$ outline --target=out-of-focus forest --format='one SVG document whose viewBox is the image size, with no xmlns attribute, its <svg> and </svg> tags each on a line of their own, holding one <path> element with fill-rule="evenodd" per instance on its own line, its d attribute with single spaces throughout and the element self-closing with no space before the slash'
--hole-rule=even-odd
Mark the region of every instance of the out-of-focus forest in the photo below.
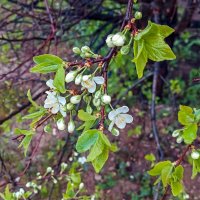
<svg viewBox="0 0 200 200">
<path fill-rule="evenodd" d="M 107 137 L 118 146 L 117 152 L 110 154 L 107 162 L 101 172 L 97 174 L 89 163 L 85 162 L 85 154 L 78 153 L 74 147 L 79 135 L 76 130 L 73 134 L 63 131 L 59 131 L 56 127 L 54 120 L 50 121 L 52 125 L 50 130 L 43 132 L 43 127 L 39 127 L 30 144 L 26 156 L 19 145 L 24 136 L 16 134 L 15 128 L 26 129 L 29 124 L 23 120 L 23 116 L 32 112 L 33 108 L 27 97 L 27 91 L 31 89 L 32 99 L 40 105 L 44 104 L 47 89 L 46 82 L 53 74 L 38 74 L 30 72 L 30 68 L 34 66 L 33 57 L 42 54 L 54 54 L 69 62 L 81 60 L 73 53 L 72 48 L 87 45 L 97 54 L 105 56 L 109 50 L 105 40 L 109 34 L 119 32 L 127 7 L 128 0 L 0 0 L 0 7 L 0 191 L 3 195 L 7 190 L 7 200 L 14 200 L 8 195 L 23 188 L 26 196 L 13 199 L 54 200 L 66 199 L 69 193 L 77 192 L 76 196 L 70 199 L 130 200 L 153 200 L 160 199 L 163 191 L 161 185 L 155 186 L 154 180 L 147 172 L 158 160 L 176 160 L 186 146 L 182 144 L 177 144 L 176 139 L 172 137 L 173 131 L 181 127 L 177 119 L 179 105 L 185 105 L 200 109 L 200 2 L 196 0 L 141 0 L 133 5 L 132 12 L 140 11 L 143 19 L 136 21 L 138 29 L 144 29 L 149 20 L 164 25 L 172 27 L 175 31 L 166 40 L 176 56 L 176 60 L 159 62 L 149 61 L 142 78 L 138 79 L 135 66 L 130 55 L 116 55 L 109 65 L 108 76 L 108 92 L 112 97 L 112 105 L 127 105 L 133 118 L 133 122 L 127 125 L 120 133 L 118 137 L 107 133 Z M 185 170 L 183 182 L 185 187 L 184 193 L 176 197 L 172 197 L 169 193 L 166 199 L 181 199 L 200 200 L 200 175 L 191 180 L 191 170 L 190 157 L 186 155 L 182 164 Z M 79 184 L 84 183 L 83 189 Z M 200 144 L 198 138 L 196 146 Z"/>
</svg>

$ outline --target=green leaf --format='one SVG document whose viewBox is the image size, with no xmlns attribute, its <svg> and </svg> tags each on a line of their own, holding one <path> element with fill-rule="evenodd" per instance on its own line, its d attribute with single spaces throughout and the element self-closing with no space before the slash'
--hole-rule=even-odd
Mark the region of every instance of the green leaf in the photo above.
<svg viewBox="0 0 200 200">
<path fill-rule="evenodd" d="M 98 173 L 99 173 L 102 168 L 107 160 L 109 155 L 109 152 L 108 147 L 105 146 L 102 153 L 92 161 L 92 164 L 97 174 Z"/>
<path fill-rule="evenodd" d="M 34 100 L 33 102 L 32 96 L 30 90 L 30 88 L 27 92 L 27 95 L 28 99 L 34 107 L 38 108 L 39 106 Z"/>
<path fill-rule="evenodd" d="M 145 67 L 148 60 L 146 49 L 144 47 L 144 41 L 142 40 L 140 41 L 135 41 L 134 44 L 134 53 L 135 57 L 132 61 L 134 62 L 136 66 L 136 70 L 137 72 L 138 78 L 141 78 L 143 76 L 143 72 Z"/>
<path fill-rule="evenodd" d="M 106 146 L 111 147 L 111 144 L 109 140 L 105 134 L 101 132 L 100 131 L 100 136 L 105 145 L 108 145 Z"/>
<path fill-rule="evenodd" d="M 65 93 L 66 92 L 65 85 L 65 70 L 63 66 L 61 65 L 59 65 L 54 79 L 53 84 L 61 93 Z"/>
<path fill-rule="evenodd" d="M 155 154 L 150 153 L 152 154 L 147 154 L 146 153 L 145 158 L 147 161 L 154 162 L 156 159 L 154 155 Z"/>
<path fill-rule="evenodd" d="M 76 129 L 78 130 L 82 130 L 83 128 L 83 132 L 93 127 L 94 124 L 96 120 L 92 121 L 85 121 L 81 126 Z"/>
<path fill-rule="evenodd" d="M 181 181 L 183 178 L 184 169 L 182 165 L 180 165 L 176 167 L 174 173 L 172 174 L 176 176 L 178 181 Z"/>
<path fill-rule="evenodd" d="M 169 184 L 169 180 L 170 180 L 173 168 L 173 166 L 171 165 L 167 165 L 169 166 L 165 166 L 162 170 L 161 173 L 161 177 L 164 188 L 165 187 Z"/>
<path fill-rule="evenodd" d="M 31 130 L 20 129 L 16 128 L 15 130 L 15 134 L 19 134 L 28 135 L 33 135 L 35 132 Z"/>
<path fill-rule="evenodd" d="M 98 137 L 97 141 L 95 143 L 91 149 L 90 148 L 90 152 L 88 156 L 87 155 L 87 160 L 88 162 L 92 161 L 102 153 L 105 145 L 102 139 L 100 138 L 102 137 Z"/>
<path fill-rule="evenodd" d="M 163 168 L 167 166 L 171 166 L 173 164 L 169 161 L 162 161 L 158 163 L 153 167 L 154 168 L 148 171 L 149 175 L 154 176 L 161 175 L 161 172 Z"/>
<path fill-rule="evenodd" d="M 37 64 L 43 63 L 46 62 L 44 63 L 58 64 L 62 64 L 63 60 L 60 58 L 54 55 L 50 54 L 42 54 L 44 55 L 35 56 L 33 57 L 33 61 Z"/>
<path fill-rule="evenodd" d="M 92 121 L 93 119 L 93 121 L 97 119 L 97 117 L 92 115 L 88 113 L 83 110 L 79 110 L 78 113 L 78 118 L 83 121 Z"/>
<path fill-rule="evenodd" d="M 164 39 L 171 34 L 174 30 L 171 28 L 165 25 L 160 25 L 153 23 L 149 21 L 147 27 L 136 35 L 134 39 L 134 57 L 133 62 L 135 62 L 138 76 L 140 79 L 143 75 L 143 72 L 145 67 L 148 60 L 148 59 L 159 62 L 159 61 L 176 59 L 176 57 L 171 49 L 168 44 L 165 43 Z"/>
<path fill-rule="evenodd" d="M 200 158 L 196 160 L 193 160 L 192 165 L 192 178 L 193 180 L 200 171 Z"/>
<path fill-rule="evenodd" d="M 187 106 L 182 106 L 181 104 L 180 109 L 180 111 L 178 113 L 178 121 L 183 125 L 188 125 L 194 122 L 194 120 L 195 116 L 194 116 L 192 108 Z"/>
<path fill-rule="evenodd" d="M 28 149 L 32 139 L 33 135 L 26 135 L 22 141 L 19 146 L 19 148 L 23 146 L 24 150 L 24 155 L 26 156 Z"/>
<path fill-rule="evenodd" d="M 182 137 L 183 137 L 185 143 L 187 144 L 191 144 L 197 137 L 197 132 L 198 128 L 197 124 L 193 123 L 195 124 L 191 124 L 187 126 L 183 129 L 183 133 Z"/>
<path fill-rule="evenodd" d="M 41 117 L 46 113 L 46 109 L 41 109 L 43 110 L 40 110 L 36 112 L 29 114 L 21 118 L 24 120 L 27 119 L 32 119 L 36 118 Z"/>
<path fill-rule="evenodd" d="M 180 182 L 175 182 L 171 181 L 171 183 L 170 183 L 173 196 L 178 196 L 183 190 L 183 184 Z"/>
<path fill-rule="evenodd" d="M 92 130 L 88 130 L 82 133 L 81 136 L 80 135 L 76 144 L 76 149 L 79 153 L 84 152 L 90 149 L 93 144 L 95 144 L 95 143 L 97 140 L 99 136 L 99 130 L 94 129 Z"/>
<path fill-rule="evenodd" d="M 49 63 L 43 62 L 45 63 L 41 63 L 35 66 L 30 69 L 30 72 L 35 73 L 48 74 L 46 73 L 56 72 L 58 68 L 59 64 L 55 64 Z"/>
</svg>

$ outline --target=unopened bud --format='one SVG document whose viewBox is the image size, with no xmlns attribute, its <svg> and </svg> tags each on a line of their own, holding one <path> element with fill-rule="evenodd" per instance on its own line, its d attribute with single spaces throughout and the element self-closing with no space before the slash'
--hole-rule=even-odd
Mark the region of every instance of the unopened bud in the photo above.
<svg viewBox="0 0 200 200">
<path fill-rule="evenodd" d="M 73 133 L 75 128 L 75 125 L 73 121 L 71 119 L 68 124 L 68 131 L 69 133 Z"/>
<path fill-rule="evenodd" d="M 65 119 L 61 118 L 57 121 L 57 126 L 59 130 L 64 130 L 66 126 L 65 125 L 64 120 Z"/>
<path fill-rule="evenodd" d="M 81 100 L 81 95 L 75 95 L 77 96 L 73 96 L 70 98 L 70 102 L 73 104 L 78 104 Z"/>
<path fill-rule="evenodd" d="M 81 49 L 82 52 L 85 53 L 90 52 L 91 51 L 89 47 L 87 46 L 83 46 Z"/>
<path fill-rule="evenodd" d="M 67 83 L 71 82 L 75 79 L 77 72 L 78 71 L 70 71 L 70 72 L 66 74 L 65 80 Z"/>
<path fill-rule="evenodd" d="M 78 74 L 76 78 L 75 79 L 75 84 L 78 85 L 81 83 L 82 79 L 82 74 Z"/>
<path fill-rule="evenodd" d="M 142 18 L 142 13 L 138 11 L 136 11 L 135 15 L 135 19 L 139 20 L 140 19 Z"/>
<path fill-rule="evenodd" d="M 73 47 L 73 49 L 72 49 L 75 54 L 80 54 L 81 52 L 81 50 L 77 47 Z"/>
<path fill-rule="evenodd" d="M 109 104 L 111 101 L 111 97 L 109 95 L 105 94 L 101 97 L 101 101 L 106 104 Z"/>
<path fill-rule="evenodd" d="M 112 41 L 112 36 L 113 38 L 114 34 L 111 34 L 107 36 L 106 42 L 107 46 L 111 48 L 115 47 L 115 46 Z"/>
<path fill-rule="evenodd" d="M 112 41 L 115 46 L 123 46 L 125 42 L 125 36 L 120 32 L 116 34 L 112 37 Z"/>
<path fill-rule="evenodd" d="M 192 159 L 196 159 L 194 160 L 199 159 L 200 155 L 199 152 L 195 151 L 194 150 L 191 154 Z"/>
</svg>

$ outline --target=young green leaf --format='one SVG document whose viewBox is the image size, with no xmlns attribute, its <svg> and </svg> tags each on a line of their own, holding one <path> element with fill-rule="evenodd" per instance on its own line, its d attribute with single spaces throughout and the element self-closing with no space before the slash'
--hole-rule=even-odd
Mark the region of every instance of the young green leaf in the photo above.
<svg viewBox="0 0 200 200">
<path fill-rule="evenodd" d="M 161 173 L 164 168 L 164 167 L 168 166 L 172 166 L 172 165 L 171 161 L 162 161 L 158 163 L 154 166 L 154 168 L 148 171 L 149 175 L 153 176 L 157 176 L 162 174 Z"/>
<path fill-rule="evenodd" d="M 170 184 L 173 196 L 178 196 L 183 190 L 183 184 L 181 182 L 177 182 L 171 181 Z"/>
<path fill-rule="evenodd" d="M 66 92 L 65 85 L 65 70 L 63 66 L 61 65 L 59 65 L 54 79 L 53 84 L 61 93 L 65 93 Z"/>
<path fill-rule="evenodd" d="M 186 128 L 184 128 L 182 137 L 183 137 L 185 143 L 187 144 L 191 144 L 197 137 L 197 132 L 198 128 L 197 124 L 193 123 L 195 124 L 191 124 L 187 126 L 184 127 Z"/>
<path fill-rule="evenodd" d="M 36 108 L 40 107 L 39 106 L 34 100 L 33 102 L 32 96 L 30 90 L 30 88 L 27 92 L 27 95 L 28 99 L 32 105 Z"/>
<path fill-rule="evenodd" d="M 134 39 L 134 57 L 133 62 L 135 62 L 137 73 L 139 78 L 143 77 L 143 72 L 145 67 L 148 60 L 149 59 L 153 61 L 157 61 L 157 62 L 165 60 L 171 60 L 176 58 L 176 57 L 171 49 L 168 44 L 165 43 L 164 39 L 171 34 L 174 30 L 171 28 L 165 25 L 160 25 L 153 23 L 149 21 L 147 27 L 136 35 Z"/>
<path fill-rule="evenodd" d="M 97 174 L 98 173 L 99 173 L 102 168 L 107 160 L 109 155 L 109 152 L 108 147 L 105 146 L 102 153 L 92 161 L 92 164 Z"/>
<path fill-rule="evenodd" d="M 170 178 L 171 178 L 173 167 L 173 165 L 168 165 L 164 167 L 161 172 L 161 179 L 164 187 L 166 187 L 169 183 Z"/>
<path fill-rule="evenodd" d="M 90 148 L 90 152 L 88 156 L 87 155 L 87 160 L 88 162 L 92 161 L 102 153 L 105 145 L 101 138 L 102 137 L 98 137 L 97 141 L 95 143 L 91 149 Z"/>
<path fill-rule="evenodd" d="M 180 111 L 178 113 L 178 121 L 183 125 L 188 125 L 194 122 L 195 115 L 194 117 L 193 111 L 191 107 L 181 105 L 180 107 Z"/>
<path fill-rule="evenodd" d="M 22 141 L 19 146 L 19 148 L 23 146 L 24 150 L 24 155 L 26 156 L 28 149 L 32 139 L 33 135 L 26 135 Z"/>
<path fill-rule="evenodd" d="M 45 63 L 58 64 L 62 64 L 63 60 L 60 58 L 54 55 L 50 54 L 42 54 L 44 55 L 35 56 L 34 55 L 33 60 L 36 64 Z"/>
<path fill-rule="evenodd" d="M 46 73 L 56 72 L 58 68 L 59 64 L 54 64 L 45 62 L 43 63 L 38 64 L 30 69 L 30 72 L 35 73 L 48 74 Z"/>
<path fill-rule="evenodd" d="M 93 121 L 97 119 L 97 117 L 92 115 L 88 113 L 83 110 L 79 110 L 78 113 L 78 118 L 83 121 Z"/>
<path fill-rule="evenodd" d="M 32 119 L 44 116 L 45 112 L 46 114 L 46 109 L 42 109 L 38 111 L 27 115 L 21 118 L 24 120 L 27 119 Z"/>
<path fill-rule="evenodd" d="M 99 130 L 94 129 L 92 130 L 88 130 L 82 133 L 81 136 L 80 135 L 76 144 L 76 149 L 79 153 L 84 152 L 90 149 L 93 144 L 95 144 L 95 143 L 97 140 L 99 136 Z"/>
</svg>

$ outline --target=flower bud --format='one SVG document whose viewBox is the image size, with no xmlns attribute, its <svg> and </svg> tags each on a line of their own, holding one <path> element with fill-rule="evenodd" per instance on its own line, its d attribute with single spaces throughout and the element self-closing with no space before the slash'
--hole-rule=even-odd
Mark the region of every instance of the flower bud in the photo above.
<svg viewBox="0 0 200 200">
<path fill-rule="evenodd" d="M 46 172 L 49 173 L 53 170 L 52 169 L 51 167 L 47 167 Z"/>
<path fill-rule="evenodd" d="M 75 124 L 74 124 L 73 120 L 70 120 L 68 124 L 68 131 L 69 133 L 73 133 L 75 128 Z"/>
<path fill-rule="evenodd" d="M 176 140 L 177 143 L 181 143 L 183 140 L 182 136 L 179 136 Z"/>
<path fill-rule="evenodd" d="M 116 34 L 112 37 L 112 41 L 115 46 L 123 46 L 125 42 L 125 36 L 120 32 Z"/>
<path fill-rule="evenodd" d="M 99 99 L 101 95 L 101 91 L 99 90 L 97 91 L 96 92 L 94 96 L 94 98 L 98 99 L 98 97 Z"/>
<path fill-rule="evenodd" d="M 61 170 L 64 171 L 67 167 L 68 165 L 66 163 L 62 162 L 61 165 Z"/>
<path fill-rule="evenodd" d="M 200 155 L 199 152 L 195 151 L 194 150 L 191 154 L 192 159 L 196 159 L 194 160 L 199 159 Z"/>
<path fill-rule="evenodd" d="M 93 110 L 90 105 L 87 105 L 86 110 L 87 113 L 91 114 Z"/>
<path fill-rule="evenodd" d="M 79 190 L 83 189 L 84 185 L 85 184 L 81 182 L 79 185 Z"/>
<path fill-rule="evenodd" d="M 78 85 L 81 83 L 82 79 L 82 74 L 78 74 L 76 78 L 75 79 L 75 84 Z"/>
<path fill-rule="evenodd" d="M 91 51 L 89 47 L 87 46 L 83 46 L 81 49 L 82 53 L 86 53 Z"/>
<path fill-rule="evenodd" d="M 85 57 L 86 59 L 85 53 L 81 53 L 80 56 L 80 57 L 84 59 Z"/>
<path fill-rule="evenodd" d="M 111 101 L 111 97 L 109 95 L 105 94 L 101 97 L 101 101 L 105 104 L 109 104 Z"/>
<path fill-rule="evenodd" d="M 86 51 L 85 56 L 86 58 L 90 58 L 94 56 L 90 53 L 88 51 L 87 53 Z"/>
<path fill-rule="evenodd" d="M 70 98 L 70 102 L 73 104 L 78 104 L 81 100 L 81 95 L 75 95 L 77 96 L 73 96 Z"/>
<path fill-rule="evenodd" d="M 114 128 L 111 130 L 111 133 L 115 136 L 119 136 L 120 133 L 118 129 Z"/>
<path fill-rule="evenodd" d="M 130 45 L 127 45 L 123 46 L 120 50 L 121 54 L 123 55 L 127 55 L 130 51 Z"/>
<path fill-rule="evenodd" d="M 172 133 L 172 137 L 175 137 L 179 136 L 180 130 L 176 130 Z"/>
<path fill-rule="evenodd" d="M 112 41 L 112 36 L 113 38 L 114 34 L 111 34 L 107 36 L 106 42 L 107 46 L 111 48 L 115 47 L 115 46 Z"/>
<path fill-rule="evenodd" d="M 81 50 L 77 47 L 73 47 L 72 51 L 76 54 L 80 54 L 81 52 Z"/>
<path fill-rule="evenodd" d="M 74 107 L 74 104 L 70 103 L 69 102 L 66 106 L 67 110 L 71 111 Z"/>
<path fill-rule="evenodd" d="M 136 11 L 135 15 L 135 19 L 139 20 L 140 19 L 142 18 L 142 13 L 138 11 Z"/>
<path fill-rule="evenodd" d="M 66 74 L 65 80 L 67 83 L 71 82 L 75 79 L 77 72 L 78 71 L 70 71 L 70 72 Z"/>
<path fill-rule="evenodd" d="M 61 117 L 57 122 L 57 126 L 59 130 L 64 130 L 66 127 L 64 121 L 63 117 L 62 119 Z"/>
<path fill-rule="evenodd" d="M 101 102 L 100 99 L 93 99 L 93 105 L 97 107 L 100 106 Z"/>
</svg>

